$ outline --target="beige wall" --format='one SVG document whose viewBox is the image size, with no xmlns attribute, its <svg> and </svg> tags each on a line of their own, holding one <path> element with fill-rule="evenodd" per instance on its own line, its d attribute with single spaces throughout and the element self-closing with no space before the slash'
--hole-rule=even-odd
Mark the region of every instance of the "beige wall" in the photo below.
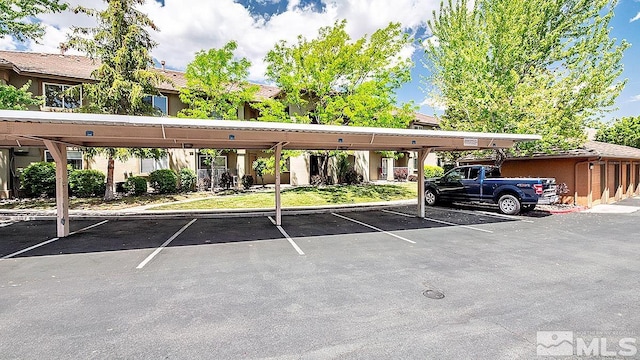
<svg viewBox="0 0 640 360">
<path fill-rule="evenodd" d="M 9 181 L 10 177 L 9 160 L 9 149 L 0 149 L 0 199 L 8 198 L 10 196 Z"/>
<path fill-rule="evenodd" d="M 290 185 L 310 185 L 309 160 L 309 154 L 305 153 L 299 156 L 290 158 Z"/>
</svg>

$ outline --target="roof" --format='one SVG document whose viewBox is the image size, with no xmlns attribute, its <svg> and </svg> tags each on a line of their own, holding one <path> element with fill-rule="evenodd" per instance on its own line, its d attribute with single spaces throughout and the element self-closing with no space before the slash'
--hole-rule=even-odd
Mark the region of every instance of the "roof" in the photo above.
<svg viewBox="0 0 640 360">
<path fill-rule="evenodd" d="M 412 122 L 412 125 L 420 125 L 434 127 L 438 127 L 440 124 L 440 119 L 439 119 L 435 117 L 416 112 L 415 114 L 415 118 Z"/>
<path fill-rule="evenodd" d="M 632 147 L 607 143 L 603 142 L 588 140 L 581 148 L 559 151 L 551 153 L 538 153 L 527 156 L 509 156 L 507 160 L 551 159 L 582 158 L 604 158 L 627 159 L 640 159 L 640 149 Z M 491 159 L 481 159 L 470 156 L 460 159 L 461 162 L 480 161 L 487 161 Z"/>
<path fill-rule="evenodd" d="M 133 147 L 178 148 L 268 149 L 279 143 L 286 149 L 307 150 L 382 150 L 408 151 L 429 148 L 436 150 L 452 150 L 457 149 L 474 150 L 483 148 L 510 147 L 520 141 L 531 141 L 541 139 L 536 135 L 477 133 L 428 130 L 380 128 L 246 121 L 194 119 L 155 117 L 146 117 L 56 112 L 0 110 L 0 146 L 41 146 L 44 140 L 52 140 L 72 146 L 87 147 Z"/>
<path fill-rule="evenodd" d="M 10 67 L 19 74 L 26 75 L 49 77 L 57 77 L 82 82 L 93 81 L 91 74 L 99 66 L 99 60 L 94 60 L 85 56 L 42 53 L 10 51 L 0 51 L 0 67 Z M 169 91 L 176 92 L 181 88 L 186 87 L 186 80 L 183 72 L 174 70 L 156 68 L 153 70 L 163 73 L 172 83 L 164 83 L 159 86 L 159 91 Z M 271 98 L 277 96 L 280 92 L 279 88 L 272 86 L 257 84 L 260 88 L 257 94 L 257 98 Z"/>
</svg>

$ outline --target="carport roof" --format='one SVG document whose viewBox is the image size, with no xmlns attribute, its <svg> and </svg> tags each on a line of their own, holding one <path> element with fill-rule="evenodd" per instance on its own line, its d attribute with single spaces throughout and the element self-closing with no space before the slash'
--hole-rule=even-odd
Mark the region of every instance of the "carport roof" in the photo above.
<svg viewBox="0 0 640 360">
<path fill-rule="evenodd" d="M 505 148 L 513 146 L 516 142 L 540 140 L 539 136 L 533 135 L 459 132 L 433 130 L 399 129 L 320 125 L 247 121 L 169 118 L 55 112 L 0 110 L 0 146 L 42 146 L 44 140 L 50 140 L 71 146 L 86 147 L 134 147 L 256 149 L 268 149 L 280 143 L 284 149 L 309 150 L 385 150 L 408 151 L 429 148 L 433 150 L 471 150 L 485 148 Z"/>
</svg>

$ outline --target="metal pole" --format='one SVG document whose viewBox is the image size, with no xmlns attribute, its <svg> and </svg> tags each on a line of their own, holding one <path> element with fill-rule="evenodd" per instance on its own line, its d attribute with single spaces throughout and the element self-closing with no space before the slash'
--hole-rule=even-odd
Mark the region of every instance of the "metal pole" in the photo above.
<svg viewBox="0 0 640 360">
<path fill-rule="evenodd" d="M 49 140 L 44 140 L 45 144 L 55 161 L 56 167 L 56 206 L 57 228 L 57 237 L 65 237 L 69 235 L 69 204 L 68 183 L 67 160 L 67 154 L 66 145 L 53 142 Z"/>
<path fill-rule="evenodd" d="M 427 157 L 431 150 L 430 148 L 421 149 L 418 153 L 418 206 L 418 215 L 423 218 L 425 215 L 426 210 L 425 207 L 425 202 L 424 198 L 425 194 L 425 183 L 424 185 L 425 178 L 424 167 L 424 163 Z"/>
<path fill-rule="evenodd" d="M 281 178 L 280 163 L 282 147 L 282 143 L 278 143 L 275 148 L 275 195 L 276 217 L 276 226 L 282 226 L 281 203 L 281 195 L 280 191 L 281 185 Z"/>
</svg>

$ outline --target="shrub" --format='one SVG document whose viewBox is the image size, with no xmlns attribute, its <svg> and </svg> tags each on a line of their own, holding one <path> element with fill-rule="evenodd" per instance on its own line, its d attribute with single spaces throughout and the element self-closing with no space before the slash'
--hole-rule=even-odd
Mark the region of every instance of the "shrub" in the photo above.
<svg viewBox="0 0 640 360">
<path fill-rule="evenodd" d="M 360 184 L 363 182 L 364 178 L 362 175 L 357 172 L 354 168 L 349 168 L 344 174 L 344 182 L 349 185 Z"/>
<path fill-rule="evenodd" d="M 84 197 L 101 196 L 105 191 L 105 174 L 98 170 L 73 170 L 69 176 L 69 184 L 72 194 L 79 197 Z"/>
<path fill-rule="evenodd" d="M 177 192 L 178 177 L 175 172 L 169 169 L 160 169 L 153 172 L 149 174 L 149 184 L 154 188 L 155 192 L 162 194 L 173 193 Z"/>
<path fill-rule="evenodd" d="M 196 174 L 192 169 L 188 168 L 182 168 L 179 173 L 180 183 L 180 190 L 184 192 L 190 192 L 196 189 L 197 182 L 197 178 Z"/>
<path fill-rule="evenodd" d="M 138 195 L 147 194 L 147 180 L 143 177 L 138 176 L 128 177 L 123 186 L 125 190 L 126 190 L 128 194 Z"/>
<path fill-rule="evenodd" d="M 431 165 L 424 165 L 424 168 L 425 178 L 429 178 L 440 177 L 444 175 L 444 170 L 442 167 Z"/>
<path fill-rule="evenodd" d="M 51 197 L 55 195 L 56 183 L 56 173 L 55 164 L 51 162 L 38 162 L 32 164 L 25 168 L 21 175 L 21 186 L 27 196 L 32 197 L 49 196 Z"/>
<path fill-rule="evenodd" d="M 229 189 L 233 184 L 233 176 L 229 171 L 225 171 L 227 172 L 222 173 L 220 177 L 220 185 L 222 188 Z"/>
<path fill-rule="evenodd" d="M 324 182 L 321 176 L 319 175 L 312 175 L 310 179 L 310 184 L 314 186 L 318 186 L 323 185 Z"/>
<path fill-rule="evenodd" d="M 243 175 L 241 179 L 243 187 L 246 190 L 250 189 L 254 182 L 253 176 L 249 175 Z"/>
<path fill-rule="evenodd" d="M 417 175 L 414 175 L 412 174 L 408 176 L 408 181 L 413 182 L 417 182 Z"/>
<path fill-rule="evenodd" d="M 404 167 L 399 167 L 401 168 L 394 168 L 394 179 L 398 181 L 406 181 L 408 176 L 408 168 Z"/>
</svg>

